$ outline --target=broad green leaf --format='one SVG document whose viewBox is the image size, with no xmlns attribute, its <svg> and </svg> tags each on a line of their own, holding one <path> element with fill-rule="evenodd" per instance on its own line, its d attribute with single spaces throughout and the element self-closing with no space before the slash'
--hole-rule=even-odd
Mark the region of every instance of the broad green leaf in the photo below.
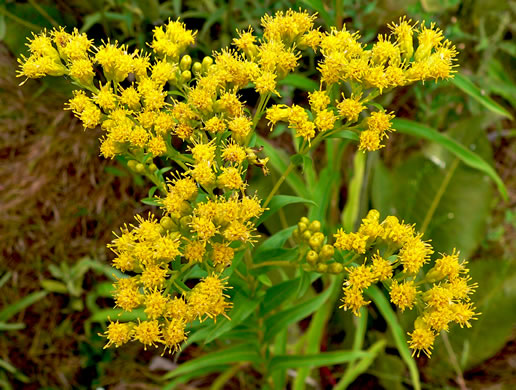
<svg viewBox="0 0 516 390">
<path fill-rule="evenodd" d="M 416 390 L 420 390 L 421 386 L 418 368 L 408 346 L 404 331 L 398 321 L 396 315 L 387 299 L 380 289 L 373 285 L 368 288 L 365 292 L 373 301 L 387 323 L 388 327 L 394 338 L 397 349 L 405 363 L 408 366 L 413 385 Z"/>
<path fill-rule="evenodd" d="M 274 370 L 286 368 L 305 368 L 303 367 L 313 368 L 325 366 L 330 366 L 345 363 L 353 360 L 362 358 L 367 355 L 367 351 L 349 351 L 345 350 L 341 351 L 323 352 L 318 354 L 304 355 L 286 355 L 274 356 L 271 360 L 269 364 L 271 370 Z"/>
<path fill-rule="evenodd" d="M 289 73 L 284 79 L 279 82 L 280 85 L 284 85 L 291 86 L 304 91 L 311 92 L 319 89 L 319 84 L 315 81 L 305 76 L 299 74 Z"/>
<path fill-rule="evenodd" d="M 209 352 L 195 359 L 187 361 L 172 371 L 164 375 L 161 379 L 165 380 L 180 376 L 188 373 L 192 371 L 215 366 L 219 366 L 223 364 L 239 363 L 244 362 L 250 362 L 256 364 L 260 363 L 261 359 L 255 345 L 251 344 L 240 344 L 229 348 L 218 350 L 214 352 Z"/>
<path fill-rule="evenodd" d="M 459 249 L 464 257 L 469 257 L 478 246 L 484 237 L 486 220 L 490 212 L 493 190 L 487 178 L 482 172 L 470 168 L 461 163 L 458 158 L 439 145 L 432 144 L 422 153 L 416 153 L 397 166 L 390 172 L 382 166 L 381 160 L 377 162 L 373 177 L 372 193 L 373 207 L 377 208 L 383 216 L 395 215 L 409 223 L 416 224 L 416 230 L 424 232 L 427 238 L 431 239 L 436 252 L 450 252 L 455 248 Z M 476 118 L 465 121 L 450 131 L 453 135 L 466 140 L 468 145 L 473 145 L 476 151 L 486 159 L 490 159 L 490 145 L 482 129 L 474 123 Z"/>
<path fill-rule="evenodd" d="M 268 210 L 265 211 L 255 224 L 258 226 L 279 210 L 290 204 L 295 204 L 300 203 L 311 204 L 315 205 L 315 202 L 311 201 L 311 200 L 300 197 L 287 195 L 275 195 L 270 202 L 268 206 Z"/>
<path fill-rule="evenodd" d="M 327 288 L 324 292 L 306 301 L 284 310 L 269 317 L 265 320 L 264 327 L 265 334 L 264 339 L 269 340 L 283 328 L 302 319 L 307 317 L 321 307 L 331 294 L 332 289 Z"/>
<path fill-rule="evenodd" d="M 437 143 L 452 153 L 467 165 L 487 174 L 496 184 L 501 194 L 506 201 L 508 198 L 507 191 L 504 184 L 494 168 L 478 155 L 447 135 L 436 130 L 411 120 L 401 119 L 398 118 L 393 120 L 393 125 L 395 129 L 403 133 L 426 139 Z"/>
<path fill-rule="evenodd" d="M 488 109 L 492 112 L 502 116 L 504 116 L 512 120 L 513 116 L 503 107 L 496 102 L 488 96 L 487 96 L 471 81 L 463 74 L 456 74 L 454 78 L 451 80 L 454 85 L 470 96 Z"/>
<path fill-rule="evenodd" d="M 49 293 L 45 291 L 39 291 L 30 294 L 19 300 L 9 305 L 0 311 L 0 321 L 8 321 L 12 317 L 23 310 L 45 297 Z"/>
</svg>

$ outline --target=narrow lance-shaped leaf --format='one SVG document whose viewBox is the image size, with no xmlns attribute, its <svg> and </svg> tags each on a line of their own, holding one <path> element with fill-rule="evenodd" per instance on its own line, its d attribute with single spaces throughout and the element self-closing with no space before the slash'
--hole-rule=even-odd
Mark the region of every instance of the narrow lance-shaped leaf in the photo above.
<svg viewBox="0 0 516 390">
<path fill-rule="evenodd" d="M 496 102 L 488 96 L 484 95 L 482 91 L 471 81 L 467 77 L 462 74 L 456 74 L 452 81 L 453 84 L 484 106 L 492 112 L 508 118 L 513 120 L 513 116 L 503 107 Z"/>
</svg>

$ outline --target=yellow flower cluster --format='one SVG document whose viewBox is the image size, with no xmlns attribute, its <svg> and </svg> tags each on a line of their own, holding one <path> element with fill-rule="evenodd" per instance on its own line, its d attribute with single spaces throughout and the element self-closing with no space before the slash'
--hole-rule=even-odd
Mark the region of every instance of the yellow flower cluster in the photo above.
<svg viewBox="0 0 516 390">
<path fill-rule="evenodd" d="M 373 151 L 382 148 L 381 141 L 387 137 L 386 131 L 393 131 L 390 120 L 395 116 L 382 110 L 372 113 L 359 122 L 359 115 L 365 110 L 372 99 L 386 91 L 418 81 L 445 79 L 453 77 L 454 62 L 457 52 L 450 42 L 444 39 L 442 31 L 432 24 L 427 28 L 424 23 L 416 30 L 416 24 L 402 17 L 398 24 L 393 23 L 389 26 L 391 35 L 379 35 L 376 43 L 369 49 L 359 42 L 360 34 L 347 31 L 344 25 L 341 31 L 334 28 L 327 32 L 311 29 L 298 40 L 299 47 L 309 46 L 316 50 L 320 50 L 322 56 L 318 66 L 320 74 L 320 90 L 310 93 L 310 111 L 296 105 L 274 105 L 267 110 L 267 118 L 273 127 L 278 121 L 284 121 L 294 130 L 297 137 L 301 137 L 309 142 L 316 136 L 329 136 L 332 132 L 349 128 L 359 134 L 360 144 L 359 149 L 363 151 Z M 289 21 L 291 34 L 297 33 L 294 23 Z M 413 42 L 416 33 L 418 44 L 415 52 Z M 284 29 L 276 28 L 280 31 L 290 31 L 282 24 L 278 24 Z M 342 90 L 352 90 L 347 97 Z M 281 36 L 280 33 L 269 33 L 270 36 Z"/>
<path fill-rule="evenodd" d="M 402 18 L 399 23 L 390 25 L 391 35 L 380 37 L 370 50 L 358 41 L 359 35 L 342 28 L 323 32 L 314 27 L 315 16 L 303 11 L 288 11 L 262 17 L 263 38 L 258 38 L 250 27 L 233 40 L 234 48 L 226 48 L 196 62 L 184 52 L 195 43 L 196 32 L 189 30 L 179 19 L 154 29 L 150 56 L 109 40 L 96 48 L 85 34 L 58 29 L 43 32 L 29 40 L 30 56 L 20 58 L 19 77 L 68 76 L 79 88 L 66 106 L 81 120 L 85 128 L 102 127 L 101 153 L 105 158 L 126 157 L 129 168 L 150 178 L 162 194 L 154 196 L 154 203 L 161 207 L 162 219 L 136 217 L 137 224 L 124 227 L 110 246 L 116 255 L 113 265 L 129 275 L 115 283 L 115 305 L 127 312 L 141 307 L 146 315 L 134 323 L 111 322 L 107 330 L 108 346 L 121 346 L 132 339 L 146 346 L 163 344 L 166 350 L 175 351 L 186 338 L 186 326 L 193 321 L 225 315 L 231 306 L 224 291 L 228 288 L 220 273 L 232 263 L 235 253 L 254 241 L 255 221 L 264 211 L 260 199 L 246 195 L 246 175 L 249 164 L 261 167 L 266 174 L 267 158 L 257 158 L 258 150 L 253 148 L 256 126 L 263 112 L 272 125 L 282 120 L 307 143 L 346 128 L 358 134 L 362 151 L 379 150 L 392 128 L 393 114 L 379 108 L 367 116 L 363 115 L 372 99 L 386 91 L 418 81 L 453 77 L 455 48 L 433 24 L 427 27 Z M 402 310 L 416 306 L 423 308 L 412 333 L 411 348 L 429 353 L 436 333 L 447 329 L 450 321 L 467 327 L 476 314 L 468 298 L 475 286 L 470 284 L 466 269 L 456 253 L 441 258 L 422 280 L 416 280 L 433 252 L 432 247 L 411 227 L 390 216 L 380 223 L 378 213 L 372 210 L 356 233 L 337 232 L 333 246 L 320 230 L 320 222 L 301 219 L 293 238 L 305 248 L 306 269 L 334 273 L 348 272 L 342 307 L 356 312 L 367 303 L 362 292 L 373 283 L 383 282 L 389 289 L 392 302 Z M 303 51 L 310 48 L 319 54 L 320 89 L 309 94 L 309 110 L 299 105 L 274 105 L 266 109 L 270 96 L 279 94 L 278 83 L 297 67 Z M 354 252 L 367 258 L 362 265 L 355 267 L 335 261 L 335 249 Z M 251 85 L 261 97 L 253 117 L 238 92 Z M 190 289 L 181 282 L 191 267 L 200 267 L 206 276 Z M 167 181 L 156 164 L 162 165 L 165 159 L 171 160 L 175 172 Z M 433 283 L 433 287 L 424 293 L 420 291 L 422 283 Z M 414 34 L 419 44 L 414 47 Z"/>
<path fill-rule="evenodd" d="M 360 315 L 359 309 L 369 303 L 364 297 L 363 291 L 375 283 L 381 282 L 389 290 L 391 302 L 402 311 L 417 307 L 419 315 L 414 325 L 414 330 L 411 334 L 410 347 L 419 354 L 421 350 L 430 356 L 435 336 L 442 331 L 447 331 L 451 322 L 457 323 L 461 326 L 471 327 L 470 322 L 477 314 L 469 296 L 474 292 L 477 283 L 471 283 L 465 261 L 460 262 L 458 253 L 454 251 L 451 255 L 442 255 L 427 272 L 423 272 L 423 266 L 430 261 L 430 257 L 434 252 L 432 246 L 422 239 L 422 235 L 417 233 L 412 225 L 405 224 L 392 215 L 380 222 L 379 211 L 371 210 L 361 224 L 357 232 L 345 233 L 341 228 L 335 235 L 334 247 L 340 250 L 355 253 L 353 259 L 362 258 L 364 263 L 344 268 L 348 274 L 343 289 L 342 308 L 353 311 L 356 315 Z"/>
<path fill-rule="evenodd" d="M 115 305 L 128 312 L 143 306 L 146 318 L 142 321 L 125 323 L 111 322 L 106 333 L 108 340 L 106 347 L 113 345 L 117 347 L 131 340 L 139 341 L 145 346 L 163 344 L 166 350 L 177 350 L 186 337 L 185 327 L 194 320 L 215 319 L 219 315 L 226 315 L 225 311 L 232 306 L 224 292 L 227 282 L 218 276 L 220 270 L 231 263 L 235 250 L 223 241 L 216 242 L 214 238 L 210 241 L 205 240 L 206 230 L 199 229 L 195 237 L 191 232 L 189 224 L 178 221 L 178 226 L 174 223 L 177 213 L 174 218 L 164 217 L 159 223 L 152 214 L 146 219 L 136 216 L 137 224 L 122 228 L 122 233 L 108 246 L 115 252 L 114 266 L 124 272 L 131 272 L 134 276 L 119 279 L 115 284 Z M 202 262 L 210 274 L 200 281 L 189 291 L 183 290 L 181 296 L 170 291 L 183 289 L 176 284 L 177 278 L 181 276 L 181 267 L 191 267 L 192 262 Z M 219 202 L 213 209 L 221 222 L 228 218 L 227 211 L 216 209 L 230 203 L 239 210 L 242 202 L 233 201 L 227 202 Z M 175 189 L 182 186 L 183 194 L 191 196 L 193 189 L 188 190 L 189 183 L 182 183 L 177 180 Z M 181 265 L 181 258 L 188 260 L 187 264 Z M 206 206 L 210 203 L 199 204 L 199 210 Z M 234 217 L 230 215 L 232 223 Z"/>
</svg>

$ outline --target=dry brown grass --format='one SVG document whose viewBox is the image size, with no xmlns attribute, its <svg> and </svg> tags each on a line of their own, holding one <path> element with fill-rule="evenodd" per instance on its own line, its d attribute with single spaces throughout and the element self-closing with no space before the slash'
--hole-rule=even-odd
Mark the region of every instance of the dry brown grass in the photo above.
<svg viewBox="0 0 516 390">
<path fill-rule="evenodd" d="M 99 131 L 84 131 L 81 124 L 67 111 L 63 111 L 64 95 L 48 89 L 37 98 L 35 94 L 42 84 L 36 81 L 30 81 L 22 87 L 18 87 L 19 79 L 14 79 L 15 61 L 4 48 L 0 46 L 0 251 L 1 255 L 0 274 L 10 271 L 12 276 L 0 293 L 0 309 L 35 291 L 41 290 L 40 280 L 49 277 L 47 266 L 64 262 L 73 264 L 85 255 L 104 260 L 108 257 L 105 246 L 119 225 L 132 219 L 133 215 L 144 208 L 136 200 L 144 196 L 143 188 L 135 191 L 130 175 L 117 177 L 105 171 L 106 167 L 118 164 L 98 157 L 98 143 Z M 38 388 L 45 385 L 63 388 L 75 387 L 80 380 L 80 372 L 85 363 L 78 356 L 78 341 L 84 338 L 83 322 L 88 316 L 88 312 L 66 311 L 70 299 L 66 295 L 51 294 L 14 317 L 12 321 L 26 323 L 26 329 L 19 331 L 0 332 L 0 358 L 10 362 L 30 378 L 33 386 L 23 388 Z M 86 279 L 91 286 L 95 281 Z"/>
</svg>

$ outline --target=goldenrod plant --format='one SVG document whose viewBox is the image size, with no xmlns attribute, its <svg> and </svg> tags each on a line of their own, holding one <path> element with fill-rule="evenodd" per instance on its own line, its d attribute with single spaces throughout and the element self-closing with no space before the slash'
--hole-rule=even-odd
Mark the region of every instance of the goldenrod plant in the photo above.
<svg viewBox="0 0 516 390">
<path fill-rule="evenodd" d="M 399 311 L 416 310 L 413 328 L 408 330 L 408 345 L 418 357 L 421 351 L 430 357 L 435 338 L 453 323 L 469 328 L 478 315 L 469 297 L 476 288 L 458 251 L 437 255 L 429 241 L 412 225 L 370 209 L 355 230 L 353 224 L 332 230 L 325 220 L 303 218 L 297 223 L 264 241 L 257 229 L 264 221 L 289 203 L 304 201 L 298 197 L 278 194 L 284 182 L 301 179 L 300 171 L 318 148 L 332 148 L 338 138 L 357 143 L 356 157 L 382 149 L 393 128 L 395 113 L 375 102 L 375 98 L 405 85 L 454 77 L 456 48 L 436 25 L 403 18 L 388 25 L 390 34 L 380 35 L 370 48 L 360 42 L 360 34 L 340 25 L 325 31 L 314 26 L 317 16 L 302 10 L 289 10 L 262 17 L 263 34 L 259 35 L 250 28 L 238 32 L 232 46 L 194 60 L 187 52 L 195 44 L 196 34 L 178 19 L 155 28 L 149 52 L 109 41 L 96 46 L 85 34 L 60 28 L 40 33 L 29 40 L 30 57 L 20 59 L 19 77 L 26 79 L 53 76 L 68 77 L 77 88 L 66 106 L 83 123 L 85 130 L 101 126 L 100 153 L 105 158 L 120 158 L 133 172 L 145 176 L 153 185 L 145 202 L 156 207 L 152 214 L 135 216 L 135 222 L 123 226 L 109 246 L 115 255 L 113 266 L 125 274 L 115 282 L 114 305 L 125 313 L 136 313 L 132 322 L 112 317 L 105 333 L 107 347 L 119 347 L 134 340 L 146 347 L 161 347 L 163 352 L 176 352 L 189 343 L 212 339 L 234 330 L 233 339 L 246 346 L 236 356 L 251 361 L 264 376 L 278 368 L 268 363 L 272 360 L 284 369 L 289 365 L 280 359 L 287 349 L 271 345 L 275 336 L 293 323 L 315 312 L 333 293 L 335 285 L 342 285 L 341 307 L 360 317 L 372 296 L 385 295 Z M 269 177 L 270 147 L 256 131 L 266 121 L 271 131 L 281 124 L 291 130 L 296 153 L 263 199 L 248 189 L 250 172 Z M 281 88 L 309 55 L 317 59 L 319 89 L 309 92 L 306 107 L 287 100 L 273 105 L 271 100 L 281 99 Z M 302 299 L 312 281 L 322 277 L 326 292 L 293 308 L 308 308 L 283 317 L 276 311 L 283 299 Z M 257 96 L 255 108 L 248 106 L 241 95 L 253 88 Z M 324 365 L 361 358 L 357 353 L 356 357 L 321 358 Z M 279 389 L 285 381 L 276 375 L 266 379 L 268 385 Z M 257 328 L 244 326 L 250 316 L 256 319 Z M 246 343 L 257 342 L 255 357 Z M 271 278 L 270 274 L 279 269 L 280 278 Z"/>
</svg>

